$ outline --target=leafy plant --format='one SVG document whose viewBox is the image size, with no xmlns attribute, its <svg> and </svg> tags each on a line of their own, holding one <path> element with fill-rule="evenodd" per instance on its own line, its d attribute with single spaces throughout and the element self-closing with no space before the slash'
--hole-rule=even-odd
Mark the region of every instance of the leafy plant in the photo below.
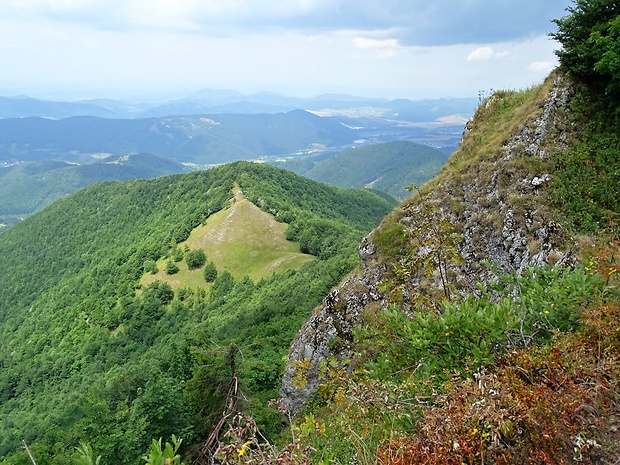
<svg viewBox="0 0 620 465">
<path fill-rule="evenodd" d="M 620 80 L 618 72 L 620 68 L 620 56 L 618 50 L 618 45 L 620 37 L 620 6 L 613 0 L 574 0 L 574 7 L 568 7 L 569 15 L 554 21 L 558 27 L 558 31 L 548 34 L 564 46 L 556 52 L 562 67 L 572 75 L 586 84 L 602 92 L 612 99 L 610 106 L 615 106 L 620 96 Z"/>
<path fill-rule="evenodd" d="M 164 271 L 166 274 L 171 275 L 175 274 L 179 272 L 179 268 L 174 261 L 170 260 L 166 262 L 166 265 Z"/>
<path fill-rule="evenodd" d="M 182 441 L 181 439 L 177 439 L 175 435 L 172 435 L 171 439 L 172 443 L 168 442 L 165 443 L 165 447 L 162 448 L 162 439 L 157 440 L 153 439 L 150 448 L 142 458 L 146 463 L 146 465 L 183 465 L 181 458 L 177 453 Z"/>
<path fill-rule="evenodd" d="M 455 297 L 451 285 L 449 266 L 463 264 L 463 258 L 458 247 L 462 240 L 462 236 L 457 230 L 456 226 L 444 216 L 439 205 L 422 193 L 416 185 L 411 185 L 407 190 L 417 193 L 416 203 L 412 203 L 407 207 L 409 215 L 413 217 L 413 225 L 406 227 L 398 223 L 392 223 L 376 236 L 380 239 L 379 248 L 388 237 L 395 238 L 395 244 L 402 243 L 400 258 L 393 266 L 394 280 L 387 280 L 380 284 L 382 291 L 388 294 L 392 302 L 399 303 L 406 290 L 411 293 L 414 306 L 420 309 L 424 308 L 431 309 L 435 308 L 440 300 L 451 300 Z M 411 284 L 422 280 L 426 281 L 426 286 Z M 442 295 L 436 295 L 435 288 L 439 288 Z"/>
<path fill-rule="evenodd" d="M 210 261 L 208 262 L 207 262 L 203 271 L 203 276 L 206 282 L 210 283 L 214 282 L 217 277 L 218 273 L 214 263 Z"/>
<path fill-rule="evenodd" d="M 75 465 L 99 465 L 102 456 L 98 456 L 93 462 L 93 452 L 92 447 L 88 444 L 84 443 L 80 443 L 80 445 L 75 448 L 75 457 L 74 461 Z"/>
</svg>

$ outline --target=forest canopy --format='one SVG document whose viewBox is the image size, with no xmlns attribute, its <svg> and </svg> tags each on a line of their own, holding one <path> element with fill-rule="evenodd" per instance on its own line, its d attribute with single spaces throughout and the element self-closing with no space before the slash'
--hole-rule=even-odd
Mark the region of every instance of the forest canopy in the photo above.
<svg viewBox="0 0 620 465">
<path fill-rule="evenodd" d="M 68 463 L 74 447 L 84 440 L 104 463 L 135 463 L 154 439 L 180 436 L 185 447 L 198 443 L 208 432 L 215 414 L 222 411 L 222 402 L 231 374 L 226 354 L 231 342 L 239 350 L 235 369 L 246 400 L 238 408 L 253 414 L 267 435 L 276 435 L 281 425 L 277 411 L 267 408 L 268 399 L 277 397 L 285 353 L 296 331 L 331 288 L 358 263 L 357 243 L 394 205 L 369 191 L 332 188 L 267 165 L 239 162 L 208 170 L 147 180 L 100 183 L 85 188 L 57 202 L 4 232 L 0 237 L 0 269 L 12 271 L 0 274 L 0 425 L 0 462 L 6 458 L 10 464 L 29 464 L 29 458 L 21 446 L 25 440 L 38 462 L 54 464 Z M 296 232 L 291 239 L 300 240 L 305 227 L 321 228 L 322 239 L 307 248 L 318 257 L 299 267 L 254 282 L 247 277 L 235 278 L 225 269 L 214 269 L 210 258 L 195 250 L 183 250 L 177 246 L 214 213 L 230 206 L 234 187 L 238 185 L 250 200 Z M 180 268 L 195 268 L 201 285 L 173 290 L 169 284 L 158 281 L 140 286 L 141 276 L 153 274 L 156 261 L 168 261 Z"/>
</svg>

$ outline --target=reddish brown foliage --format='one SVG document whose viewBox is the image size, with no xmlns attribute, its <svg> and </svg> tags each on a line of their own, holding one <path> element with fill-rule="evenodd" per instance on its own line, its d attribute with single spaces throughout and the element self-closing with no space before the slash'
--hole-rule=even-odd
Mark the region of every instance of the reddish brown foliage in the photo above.
<svg viewBox="0 0 620 465">
<path fill-rule="evenodd" d="M 591 309 L 584 316 L 584 330 L 578 333 L 559 336 L 551 347 L 533 348 L 513 353 L 501 359 L 493 372 L 478 374 L 475 380 L 450 383 L 447 394 L 438 400 L 438 405 L 426 411 L 417 435 L 393 440 L 378 449 L 378 460 L 383 464 L 399 465 L 418 464 L 526 464 L 610 463 L 620 459 L 620 304 L 614 302 Z"/>
</svg>

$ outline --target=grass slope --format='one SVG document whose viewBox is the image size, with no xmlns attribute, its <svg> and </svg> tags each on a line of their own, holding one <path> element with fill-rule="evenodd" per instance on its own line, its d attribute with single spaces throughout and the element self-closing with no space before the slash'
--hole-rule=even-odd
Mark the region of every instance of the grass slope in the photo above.
<svg viewBox="0 0 620 465">
<path fill-rule="evenodd" d="M 191 250 L 203 249 L 209 261 L 213 262 L 218 270 L 227 270 L 236 280 L 248 275 L 254 281 L 286 270 L 298 268 L 308 261 L 315 258 L 311 255 L 300 253 L 298 244 L 286 240 L 285 235 L 287 225 L 276 221 L 272 215 L 264 212 L 244 197 L 237 185 L 234 192 L 234 200 L 228 208 L 212 215 L 205 224 L 194 229 L 187 240 L 177 246 Z M 157 263 L 158 273 L 146 275 L 141 282 L 146 285 L 157 280 L 170 284 L 173 289 L 184 287 L 207 287 L 203 277 L 203 268 L 190 270 L 186 263 L 179 263 L 180 271 L 173 275 L 166 275 L 164 270 L 167 259 L 162 257 Z"/>
</svg>

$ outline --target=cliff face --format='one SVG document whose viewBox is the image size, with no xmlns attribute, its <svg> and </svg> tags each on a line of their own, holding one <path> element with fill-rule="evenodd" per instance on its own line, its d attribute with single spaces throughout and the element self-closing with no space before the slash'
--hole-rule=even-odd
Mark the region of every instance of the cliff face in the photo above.
<svg viewBox="0 0 620 465">
<path fill-rule="evenodd" d="M 332 291 L 299 332 L 291 346 L 280 395 L 291 412 L 296 414 L 320 383 L 320 362 L 330 357 L 342 358 L 351 356 L 352 330 L 356 325 L 363 324 L 365 316 L 395 300 L 406 313 L 418 302 L 416 295 L 437 296 L 446 291 L 445 279 L 450 283 L 450 292 L 461 294 L 473 292 L 477 282 L 486 282 L 493 277 L 483 261 L 488 261 L 503 271 L 513 271 L 532 266 L 571 264 L 576 258 L 574 242 L 561 225 L 546 195 L 548 184 L 552 180 L 554 154 L 567 148 L 568 133 L 562 116 L 567 111 L 571 95 L 570 85 L 560 76 L 552 76 L 538 88 L 519 93 L 496 93 L 483 103 L 465 129 L 460 146 L 437 177 L 425 186 L 421 193 L 402 203 L 360 244 L 361 270 Z M 448 228 L 452 238 L 458 238 L 458 254 L 443 259 L 445 267 L 425 272 L 416 268 L 404 276 L 394 272 L 396 267 L 422 260 L 433 251 L 427 240 L 433 233 L 433 225 Z M 295 371 L 304 365 L 304 386 L 293 382 Z"/>
</svg>

